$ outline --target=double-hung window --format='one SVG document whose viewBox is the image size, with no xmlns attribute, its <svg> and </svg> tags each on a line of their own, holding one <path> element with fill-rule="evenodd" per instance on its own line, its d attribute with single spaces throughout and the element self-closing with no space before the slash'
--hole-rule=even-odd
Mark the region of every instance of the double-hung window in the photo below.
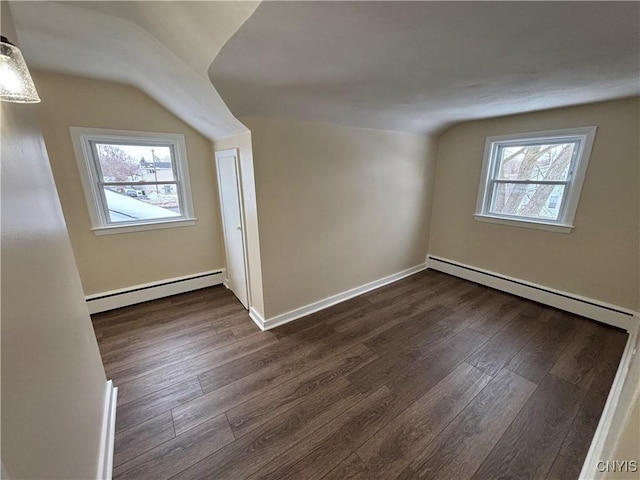
<svg viewBox="0 0 640 480">
<path fill-rule="evenodd" d="M 96 234 L 119 233 L 194 224 L 185 142 L 183 134 L 119 131 L 71 127 L 71 133 L 93 229 Z"/>
<path fill-rule="evenodd" d="M 591 149 L 595 135 L 596 127 L 579 128 L 523 134 L 487 137 L 485 148 L 485 154 L 475 216 L 477 220 L 565 232 L 571 231 L 583 182 L 585 177 Z"/>
</svg>

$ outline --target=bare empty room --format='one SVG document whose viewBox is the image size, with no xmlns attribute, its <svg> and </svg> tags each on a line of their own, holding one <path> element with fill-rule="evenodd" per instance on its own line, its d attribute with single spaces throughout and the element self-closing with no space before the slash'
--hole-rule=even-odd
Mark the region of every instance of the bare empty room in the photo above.
<svg viewBox="0 0 640 480">
<path fill-rule="evenodd" d="M 1 296 L 1 477 L 9 479 L 548 479 L 638 479 L 640 457 L 640 192 L 640 2 L 276 1 L 1 1 Z"/>
</svg>

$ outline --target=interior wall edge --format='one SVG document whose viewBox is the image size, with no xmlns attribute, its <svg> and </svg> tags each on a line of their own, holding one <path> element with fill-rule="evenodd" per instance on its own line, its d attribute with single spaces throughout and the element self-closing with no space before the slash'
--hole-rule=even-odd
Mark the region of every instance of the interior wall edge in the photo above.
<svg viewBox="0 0 640 480">
<path fill-rule="evenodd" d="M 113 462 L 115 439 L 115 427 L 117 396 L 118 388 L 114 386 L 112 380 L 107 380 L 105 387 L 105 394 L 103 418 L 97 475 L 97 480 L 111 480 L 113 471 Z"/>
<path fill-rule="evenodd" d="M 249 307 L 253 310 L 262 318 L 264 314 L 264 297 L 263 286 L 262 257 L 260 247 L 260 236 L 258 220 L 258 211 L 256 195 L 253 148 L 250 130 L 242 134 L 215 141 L 213 145 L 213 157 L 217 151 L 236 149 L 238 155 L 244 227 L 245 227 L 246 257 L 247 266 Z"/>
</svg>

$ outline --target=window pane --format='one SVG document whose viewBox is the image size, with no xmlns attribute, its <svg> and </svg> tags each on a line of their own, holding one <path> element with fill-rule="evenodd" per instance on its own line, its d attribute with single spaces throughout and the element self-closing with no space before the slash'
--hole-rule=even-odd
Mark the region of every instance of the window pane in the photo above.
<svg viewBox="0 0 640 480">
<path fill-rule="evenodd" d="M 102 180 L 108 182 L 145 181 L 176 181 L 172 163 L 171 148 L 167 146 L 150 146 L 95 143 L 97 153 L 102 173 Z"/>
<path fill-rule="evenodd" d="M 558 180 L 562 181 L 567 180 L 574 152 L 578 145 L 575 141 L 568 143 L 554 143 L 535 145 L 529 145 L 501 147 L 498 152 L 498 165 L 497 178 L 508 180 L 530 180 L 534 181 L 547 180 Z"/>
<path fill-rule="evenodd" d="M 543 220 L 557 220 L 559 215 L 561 205 L 565 189 L 565 185 L 525 184 L 495 183 L 494 188 L 490 213 L 513 216 L 536 218 Z"/>
<path fill-rule="evenodd" d="M 169 184 L 149 185 L 105 186 L 104 190 L 110 222 L 114 223 L 121 222 L 129 222 L 142 220 L 165 219 L 182 216 L 178 197 L 177 184 Z"/>
</svg>

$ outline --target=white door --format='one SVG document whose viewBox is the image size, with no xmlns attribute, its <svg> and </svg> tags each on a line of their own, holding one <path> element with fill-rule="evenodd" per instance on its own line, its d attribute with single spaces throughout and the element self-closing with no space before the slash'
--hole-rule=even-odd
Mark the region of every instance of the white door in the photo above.
<svg viewBox="0 0 640 480">
<path fill-rule="evenodd" d="M 226 260 L 226 278 L 228 287 L 236 296 L 248 310 L 248 296 L 245 238 L 243 230 L 244 226 L 241 203 L 239 171 L 238 166 L 238 154 L 236 149 L 215 152 L 216 162 L 225 246 Z"/>
</svg>

